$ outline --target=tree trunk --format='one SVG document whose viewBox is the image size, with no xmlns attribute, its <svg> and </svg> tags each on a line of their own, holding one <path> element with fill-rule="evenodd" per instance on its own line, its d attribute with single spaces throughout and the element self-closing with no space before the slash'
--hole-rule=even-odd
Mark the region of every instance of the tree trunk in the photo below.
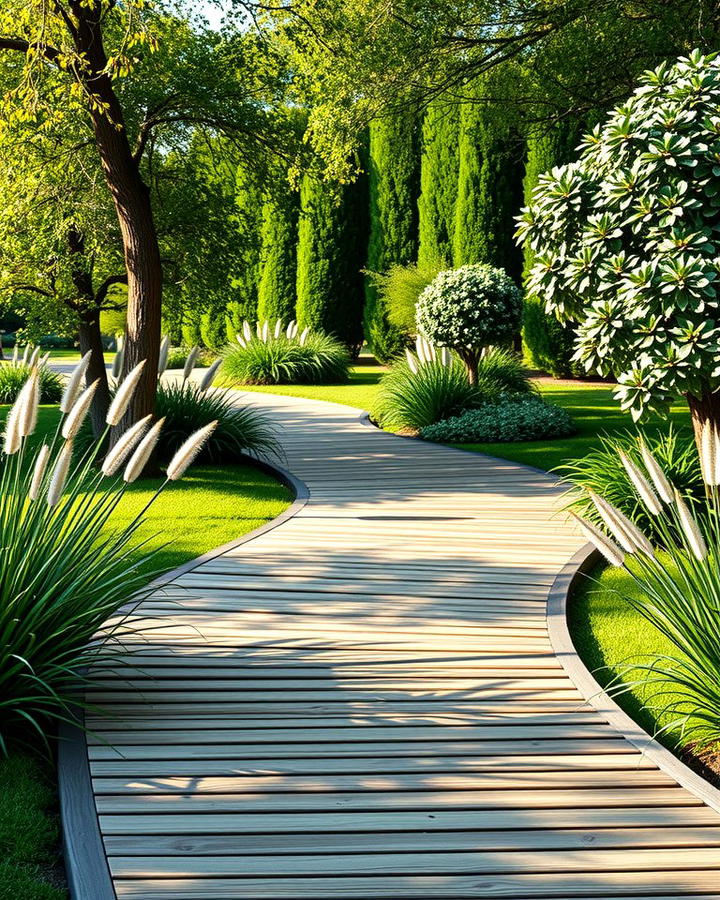
<svg viewBox="0 0 720 900">
<path fill-rule="evenodd" d="M 699 398 L 689 394 L 685 395 L 690 410 L 696 443 L 699 451 L 701 448 L 701 437 L 704 424 L 709 421 L 720 431 L 720 392 L 705 392 Z"/>
<path fill-rule="evenodd" d="M 106 69 L 107 61 L 102 38 L 102 5 L 98 2 L 91 4 L 73 0 L 71 7 L 78 21 L 75 40 L 77 49 L 88 61 L 88 70 L 81 75 L 85 87 L 96 101 L 90 109 L 95 140 L 106 182 L 113 200 L 121 231 L 127 275 L 128 302 L 124 368 L 124 374 L 141 361 L 146 363 L 144 372 L 127 413 L 117 432 L 154 411 L 161 327 L 162 269 L 158 239 L 153 216 L 149 190 L 141 176 L 138 163 L 132 153 L 121 106 Z"/>
<path fill-rule="evenodd" d="M 79 334 L 80 355 L 91 352 L 89 365 L 86 371 L 86 382 L 88 386 L 95 381 L 99 382 L 93 400 L 90 412 L 90 418 L 94 435 L 96 439 L 100 437 L 106 426 L 105 420 L 110 402 L 110 394 L 101 336 L 100 323 L 100 310 L 96 306 L 82 311 L 80 315 Z"/>
<path fill-rule="evenodd" d="M 477 385 L 478 375 L 479 352 L 467 348 L 461 349 L 455 348 L 457 353 L 465 366 L 469 383 L 474 386 Z"/>
</svg>

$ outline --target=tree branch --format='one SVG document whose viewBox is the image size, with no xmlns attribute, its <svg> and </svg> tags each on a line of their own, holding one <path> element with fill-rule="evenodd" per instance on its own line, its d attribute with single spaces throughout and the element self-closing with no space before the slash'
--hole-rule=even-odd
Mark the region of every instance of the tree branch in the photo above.
<svg viewBox="0 0 720 900">
<path fill-rule="evenodd" d="M 0 36 L 0 50 L 14 50 L 26 54 L 33 50 L 39 50 L 45 58 L 52 62 L 56 61 L 60 53 L 55 47 L 38 42 L 31 42 L 20 39 Z"/>
<path fill-rule="evenodd" d="M 105 280 L 99 287 L 95 294 L 96 305 L 101 306 L 104 302 L 107 296 L 109 290 L 113 285 L 123 284 L 127 285 L 128 281 L 127 273 L 109 276 Z"/>
</svg>

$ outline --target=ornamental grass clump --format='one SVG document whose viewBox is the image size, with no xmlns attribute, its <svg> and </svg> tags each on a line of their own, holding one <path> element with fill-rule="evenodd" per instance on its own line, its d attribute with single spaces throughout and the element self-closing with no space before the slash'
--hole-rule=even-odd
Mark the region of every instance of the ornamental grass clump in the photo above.
<svg viewBox="0 0 720 900">
<path fill-rule="evenodd" d="M 319 384 L 345 382 L 349 376 L 350 356 L 346 347 L 334 337 L 305 328 L 301 333 L 294 320 L 286 326 L 279 318 L 273 325 L 268 321 L 258 322 L 254 328 L 246 321 L 234 344 L 229 345 L 224 351 L 222 371 L 226 379 L 233 383 L 262 385 L 281 384 Z"/>
<path fill-rule="evenodd" d="M 11 361 L 0 362 L 0 404 L 14 403 L 23 386 L 27 381 L 33 367 L 38 370 L 40 381 L 40 402 L 44 404 L 58 403 L 63 391 L 62 380 L 57 373 L 48 368 L 47 363 L 48 357 L 47 353 L 41 360 L 39 356 L 39 347 L 31 351 L 28 346 L 23 357 L 19 357 L 16 350 Z M 34 361 L 31 367 L 30 360 L 34 357 Z"/>
<path fill-rule="evenodd" d="M 142 513 L 122 528 L 113 528 L 113 516 L 129 484 L 138 479 L 154 449 L 153 442 L 161 432 L 160 422 L 150 427 L 150 416 L 121 435 L 99 468 L 96 463 L 102 441 L 81 453 L 74 442 L 87 414 L 94 387 L 83 389 L 76 371 L 69 381 L 61 406 L 62 416 L 54 435 L 36 446 L 29 440 L 36 426 L 40 391 L 40 369 L 34 365 L 5 421 L 0 473 L 0 746 L 6 752 L 10 737 L 29 726 L 45 739 L 57 722 L 71 720 L 83 702 L 81 693 L 94 664 L 112 659 L 123 637 L 132 633 L 131 612 L 147 593 L 147 567 L 154 554 L 143 553 L 135 535 L 144 518 Z M 169 466 L 166 481 L 154 495 L 153 501 L 169 481 L 179 478 L 210 437 L 215 423 L 210 423 L 186 442 Z M 132 373 L 118 389 L 109 420 L 119 420 L 127 409 L 136 383 L 127 388 Z M 114 616 L 129 601 L 134 601 L 130 610 Z M 81 375 L 88 363 L 87 355 L 78 368 Z"/>
<path fill-rule="evenodd" d="M 622 668 L 618 679 L 634 670 L 641 675 L 611 685 L 610 690 L 619 694 L 639 685 L 650 689 L 646 707 L 665 723 L 659 731 L 678 730 L 682 741 L 691 742 L 699 752 L 720 742 L 720 642 L 717 637 L 720 614 L 720 438 L 713 424 L 705 423 L 699 462 L 707 496 L 694 502 L 683 497 L 646 445 L 641 446 L 642 463 L 635 462 L 619 447 L 617 452 L 638 502 L 653 521 L 662 546 L 655 546 L 631 518 L 591 489 L 586 492 L 601 526 L 573 513 L 586 536 L 613 566 L 622 567 L 634 581 L 639 591 L 627 596 L 627 601 L 667 639 L 676 651 L 646 659 L 628 661 Z"/>
<path fill-rule="evenodd" d="M 600 437 L 599 446 L 573 462 L 558 467 L 559 474 L 573 485 L 584 490 L 569 493 L 569 508 L 599 526 L 601 520 L 589 496 L 589 489 L 609 501 L 635 522 L 654 542 L 662 544 L 663 536 L 656 527 L 656 517 L 648 513 L 634 490 L 628 473 L 619 455 L 620 450 L 637 465 L 644 465 L 643 454 L 650 454 L 682 496 L 701 502 L 706 492 L 693 435 L 690 431 L 678 430 L 670 426 L 664 433 L 639 435 L 630 431 L 611 437 Z"/>
<path fill-rule="evenodd" d="M 201 459 L 213 463 L 238 462 L 248 455 L 280 455 L 280 447 L 275 428 L 263 413 L 249 406 L 238 406 L 234 401 L 230 389 L 209 391 L 222 360 L 217 360 L 203 372 L 200 382 L 190 381 L 192 366 L 186 365 L 181 382 L 159 382 L 156 399 L 156 413 L 165 420 L 156 451 L 159 462 L 167 462 L 181 447 L 190 435 L 214 423 L 212 433 L 204 443 Z"/>
</svg>

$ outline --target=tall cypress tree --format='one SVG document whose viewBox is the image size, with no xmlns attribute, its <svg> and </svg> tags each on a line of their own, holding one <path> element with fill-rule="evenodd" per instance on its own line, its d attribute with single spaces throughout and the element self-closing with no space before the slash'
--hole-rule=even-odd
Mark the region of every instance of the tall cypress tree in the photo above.
<svg viewBox="0 0 720 900">
<path fill-rule="evenodd" d="M 297 257 L 297 318 L 300 329 L 308 326 L 334 335 L 352 349 L 358 352 L 363 340 L 362 320 L 364 288 L 362 271 L 367 249 L 367 179 L 363 175 L 353 183 L 339 187 L 331 186 L 306 174 L 301 183 Z"/>
<path fill-rule="evenodd" d="M 257 316 L 258 284 L 259 278 L 261 214 L 262 208 L 262 194 L 255 174 L 240 164 L 236 174 L 236 200 L 238 231 L 238 238 L 243 248 L 243 262 L 232 283 L 234 301 L 238 304 L 238 315 L 253 322 Z"/>
<path fill-rule="evenodd" d="M 296 291 L 298 196 L 288 188 L 284 194 L 276 192 L 266 198 L 263 205 L 261 230 L 260 275 L 258 290 L 258 318 L 272 320 L 282 319 L 287 322 L 295 317 Z"/>
<path fill-rule="evenodd" d="M 416 110 L 408 109 L 374 121 L 370 125 L 368 177 L 370 226 L 367 267 L 372 272 L 385 273 L 393 264 L 406 265 L 416 258 L 418 243 L 418 201 L 420 173 L 418 116 Z M 377 358 L 385 362 L 403 350 L 404 341 L 400 331 L 388 322 L 386 309 L 374 283 L 366 278 L 364 321 L 365 336 Z"/>
<path fill-rule="evenodd" d="M 543 301 L 535 297 L 525 296 L 522 334 L 524 352 L 531 364 L 556 376 L 563 376 L 572 373 L 573 332 L 570 327 L 545 312 Z M 563 122 L 527 138 L 527 153 L 524 183 L 524 201 L 527 205 L 540 176 L 554 167 L 565 163 L 572 157 L 573 151 L 581 136 L 581 127 L 577 124 Z M 534 262 L 532 250 L 526 245 L 524 251 L 523 278 L 527 275 Z"/>
<path fill-rule="evenodd" d="M 421 191 L 418 202 L 419 222 L 419 237 L 418 266 L 452 265 L 452 241 L 454 229 L 454 213 L 458 180 L 458 155 L 459 107 L 456 100 L 442 98 L 432 102 L 427 109 L 422 125 Z"/>
<path fill-rule="evenodd" d="M 514 242 L 515 218 L 521 208 L 523 196 L 523 167 L 524 143 L 508 121 L 505 109 L 499 104 L 483 100 L 484 83 L 481 79 L 470 90 L 470 98 L 462 105 L 458 144 L 459 162 L 458 185 L 453 238 L 453 258 L 455 265 L 484 262 L 502 268 L 519 281 L 522 270 L 522 254 Z"/>
</svg>

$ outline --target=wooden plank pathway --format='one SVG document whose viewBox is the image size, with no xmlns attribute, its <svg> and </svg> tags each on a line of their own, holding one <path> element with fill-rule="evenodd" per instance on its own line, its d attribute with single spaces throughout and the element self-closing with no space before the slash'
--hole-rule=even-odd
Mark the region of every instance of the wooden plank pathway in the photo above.
<svg viewBox="0 0 720 900">
<path fill-rule="evenodd" d="M 546 601 L 554 578 L 583 543 L 555 513 L 559 491 L 551 477 L 513 464 L 386 435 L 359 423 L 357 411 L 331 404 L 271 395 L 251 395 L 282 422 L 288 469 L 309 486 L 310 499 L 292 519 L 190 571 L 142 605 L 145 630 L 132 668 L 100 674 L 94 697 L 109 713 L 90 718 L 89 763 L 99 822 L 117 897 L 126 900 L 217 898 L 320 900 L 507 898 L 720 898 L 720 815 L 662 771 L 587 704 L 553 652 L 546 623 Z"/>
</svg>

